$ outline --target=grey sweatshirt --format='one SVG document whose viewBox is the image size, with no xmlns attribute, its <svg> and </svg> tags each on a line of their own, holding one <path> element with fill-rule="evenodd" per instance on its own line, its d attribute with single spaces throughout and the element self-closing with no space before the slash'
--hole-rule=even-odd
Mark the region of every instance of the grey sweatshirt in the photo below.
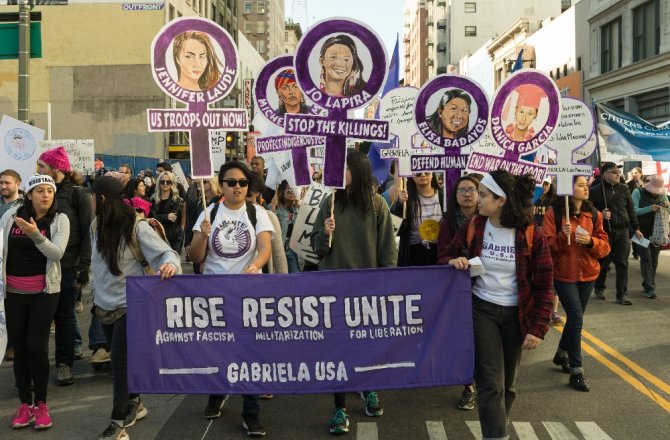
<svg viewBox="0 0 670 440">
<path fill-rule="evenodd" d="M 134 257 L 129 247 L 123 244 L 119 256 L 119 264 L 122 274 L 118 276 L 111 274 L 105 261 L 97 249 L 97 235 L 92 226 L 90 235 L 91 239 L 93 280 L 95 292 L 94 304 L 105 310 L 111 311 L 126 307 L 126 276 L 143 275 L 142 265 Z M 141 249 L 149 265 L 157 271 L 160 266 L 167 263 L 174 265 L 178 275 L 182 273 L 179 256 L 166 242 L 162 240 L 147 222 L 142 221 L 137 224 L 136 236 Z"/>
</svg>

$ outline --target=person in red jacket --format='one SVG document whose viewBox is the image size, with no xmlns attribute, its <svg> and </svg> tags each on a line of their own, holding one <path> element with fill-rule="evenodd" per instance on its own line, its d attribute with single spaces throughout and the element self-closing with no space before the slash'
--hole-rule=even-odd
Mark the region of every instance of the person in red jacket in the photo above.
<svg viewBox="0 0 670 440">
<path fill-rule="evenodd" d="M 570 374 L 569 383 L 577 390 L 586 392 L 590 390 L 583 373 L 581 350 L 581 335 L 583 323 L 583 315 L 600 271 L 599 260 L 608 255 L 611 250 L 607 233 L 604 231 L 602 214 L 595 209 L 589 199 L 589 189 L 587 179 L 583 176 L 579 176 L 574 179 L 573 196 L 569 197 L 569 216 L 565 216 L 565 203 L 563 197 L 557 197 L 545 215 L 543 229 L 550 248 L 554 264 L 554 286 L 567 316 L 566 323 L 553 362 L 562 367 L 563 371 Z"/>
<path fill-rule="evenodd" d="M 464 271 L 470 267 L 469 258 L 479 257 L 486 272 L 474 278 L 472 290 L 475 355 L 475 376 L 480 423 L 484 438 L 507 438 L 507 425 L 516 396 L 515 383 L 523 349 L 531 350 L 537 348 L 547 331 L 552 308 L 553 286 L 553 268 L 548 244 L 541 230 L 534 226 L 531 201 L 535 185 L 531 175 L 515 176 L 504 170 L 496 170 L 483 178 L 479 186 L 478 215 L 461 227 L 438 262 Z"/>
</svg>

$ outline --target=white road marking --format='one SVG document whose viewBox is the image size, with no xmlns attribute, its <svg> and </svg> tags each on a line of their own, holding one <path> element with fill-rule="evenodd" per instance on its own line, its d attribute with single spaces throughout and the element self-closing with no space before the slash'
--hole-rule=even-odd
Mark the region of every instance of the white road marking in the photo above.
<svg viewBox="0 0 670 440">
<path fill-rule="evenodd" d="M 578 428 L 586 440 L 613 440 L 594 422 L 575 422 Z"/>
<path fill-rule="evenodd" d="M 400 362 L 398 363 L 394 363 L 374 365 L 365 367 L 354 367 L 354 372 L 363 372 L 368 371 L 385 369 L 392 368 L 415 368 L 415 362 Z"/>
<path fill-rule="evenodd" d="M 578 440 L 576 436 L 570 432 L 567 428 L 563 423 L 555 422 L 542 422 L 552 439 L 553 440 Z"/>
<path fill-rule="evenodd" d="M 481 427 L 479 421 L 466 421 L 466 423 L 471 432 L 476 440 L 482 440 L 483 436 L 482 435 Z"/>
<path fill-rule="evenodd" d="M 203 440 L 205 439 L 208 432 L 214 420 L 213 418 L 212 420 L 210 420 L 208 424 L 206 429 L 201 438 L 201 440 Z"/>
<path fill-rule="evenodd" d="M 534 431 L 530 422 L 512 422 L 514 429 L 516 432 L 519 440 L 538 440 L 538 438 Z"/>
<path fill-rule="evenodd" d="M 447 440 L 447 437 L 443 423 L 438 421 L 426 421 L 426 425 L 429 437 L 430 440 Z"/>
<path fill-rule="evenodd" d="M 159 374 L 164 375 L 187 375 L 191 374 L 200 375 L 205 375 L 216 374 L 220 371 L 218 367 L 206 367 L 202 368 L 179 368 L 175 369 L 161 368 L 159 370 Z"/>
<path fill-rule="evenodd" d="M 378 432 L 377 423 L 373 422 L 358 422 L 357 425 L 357 440 L 378 440 Z"/>
</svg>

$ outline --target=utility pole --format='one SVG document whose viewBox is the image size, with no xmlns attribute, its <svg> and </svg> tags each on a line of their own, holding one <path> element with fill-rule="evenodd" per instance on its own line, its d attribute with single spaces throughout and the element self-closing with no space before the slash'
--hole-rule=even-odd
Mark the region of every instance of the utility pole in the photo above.
<svg viewBox="0 0 670 440">
<path fill-rule="evenodd" d="M 25 123 L 30 124 L 29 114 L 30 96 L 29 90 L 30 80 L 30 7 L 29 0 L 19 0 L 19 51 L 18 58 L 19 64 L 18 115 L 18 119 Z"/>
</svg>

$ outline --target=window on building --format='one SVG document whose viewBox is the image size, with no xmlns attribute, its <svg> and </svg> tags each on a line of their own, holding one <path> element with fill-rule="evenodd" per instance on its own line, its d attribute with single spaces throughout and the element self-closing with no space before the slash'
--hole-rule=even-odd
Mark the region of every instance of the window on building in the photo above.
<svg viewBox="0 0 670 440">
<path fill-rule="evenodd" d="M 577 57 L 577 71 L 581 71 L 582 69 L 582 59 L 581 57 Z"/>
<path fill-rule="evenodd" d="M 223 28 L 225 25 L 225 20 L 223 14 L 219 13 L 218 18 L 218 19 L 217 23 L 221 25 Z"/>
<path fill-rule="evenodd" d="M 563 67 L 563 75 L 564 77 L 568 75 L 568 68 L 567 64 L 564 64 Z"/>
<path fill-rule="evenodd" d="M 659 53 L 660 45 L 660 0 L 653 0 L 633 9 L 633 61 L 636 62 Z"/>
<path fill-rule="evenodd" d="M 621 39 L 621 17 L 601 26 L 601 74 L 603 74 L 621 67 L 621 48 L 622 44 Z"/>
<path fill-rule="evenodd" d="M 245 0 L 244 3 L 244 12 L 245 14 L 249 14 L 252 13 L 252 1 L 250 0 Z"/>
<path fill-rule="evenodd" d="M 638 110 L 638 114 L 641 118 L 653 123 L 657 123 L 666 122 L 670 117 L 670 89 L 666 87 L 654 91 L 634 96 Z"/>
<path fill-rule="evenodd" d="M 257 41 L 257 49 L 259 53 L 260 54 L 264 54 L 266 51 L 266 45 L 265 40 L 261 39 Z"/>
<path fill-rule="evenodd" d="M 217 9 L 215 5 L 213 3 L 212 6 L 212 16 L 211 14 L 212 19 L 215 19 L 217 16 Z"/>
<path fill-rule="evenodd" d="M 465 26 L 465 35 L 466 37 L 471 36 L 477 36 L 477 27 L 475 26 Z"/>
<path fill-rule="evenodd" d="M 608 105 L 618 110 L 626 111 L 625 110 L 625 102 L 624 98 L 619 98 L 617 99 L 611 100 L 607 102 Z"/>
<path fill-rule="evenodd" d="M 175 17 L 175 9 L 173 5 L 170 5 L 169 8 L 169 20 L 173 20 Z"/>
<path fill-rule="evenodd" d="M 261 14 L 266 12 L 266 0 L 257 0 L 257 13 Z"/>
<path fill-rule="evenodd" d="M 571 7 L 572 1 L 573 0 L 561 0 L 561 12 L 564 12 Z"/>
<path fill-rule="evenodd" d="M 244 32 L 245 34 L 249 34 L 253 32 L 252 31 L 254 23 L 247 21 L 245 21 L 244 26 Z"/>
<path fill-rule="evenodd" d="M 263 21 L 258 21 L 257 24 L 257 33 L 262 34 L 266 33 L 265 32 L 265 22 Z"/>
<path fill-rule="evenodd" d="M 476 13 L 476 2 L 465 2 L 464 5 L 464 12 L 467 13 Z"/>
</svg>

